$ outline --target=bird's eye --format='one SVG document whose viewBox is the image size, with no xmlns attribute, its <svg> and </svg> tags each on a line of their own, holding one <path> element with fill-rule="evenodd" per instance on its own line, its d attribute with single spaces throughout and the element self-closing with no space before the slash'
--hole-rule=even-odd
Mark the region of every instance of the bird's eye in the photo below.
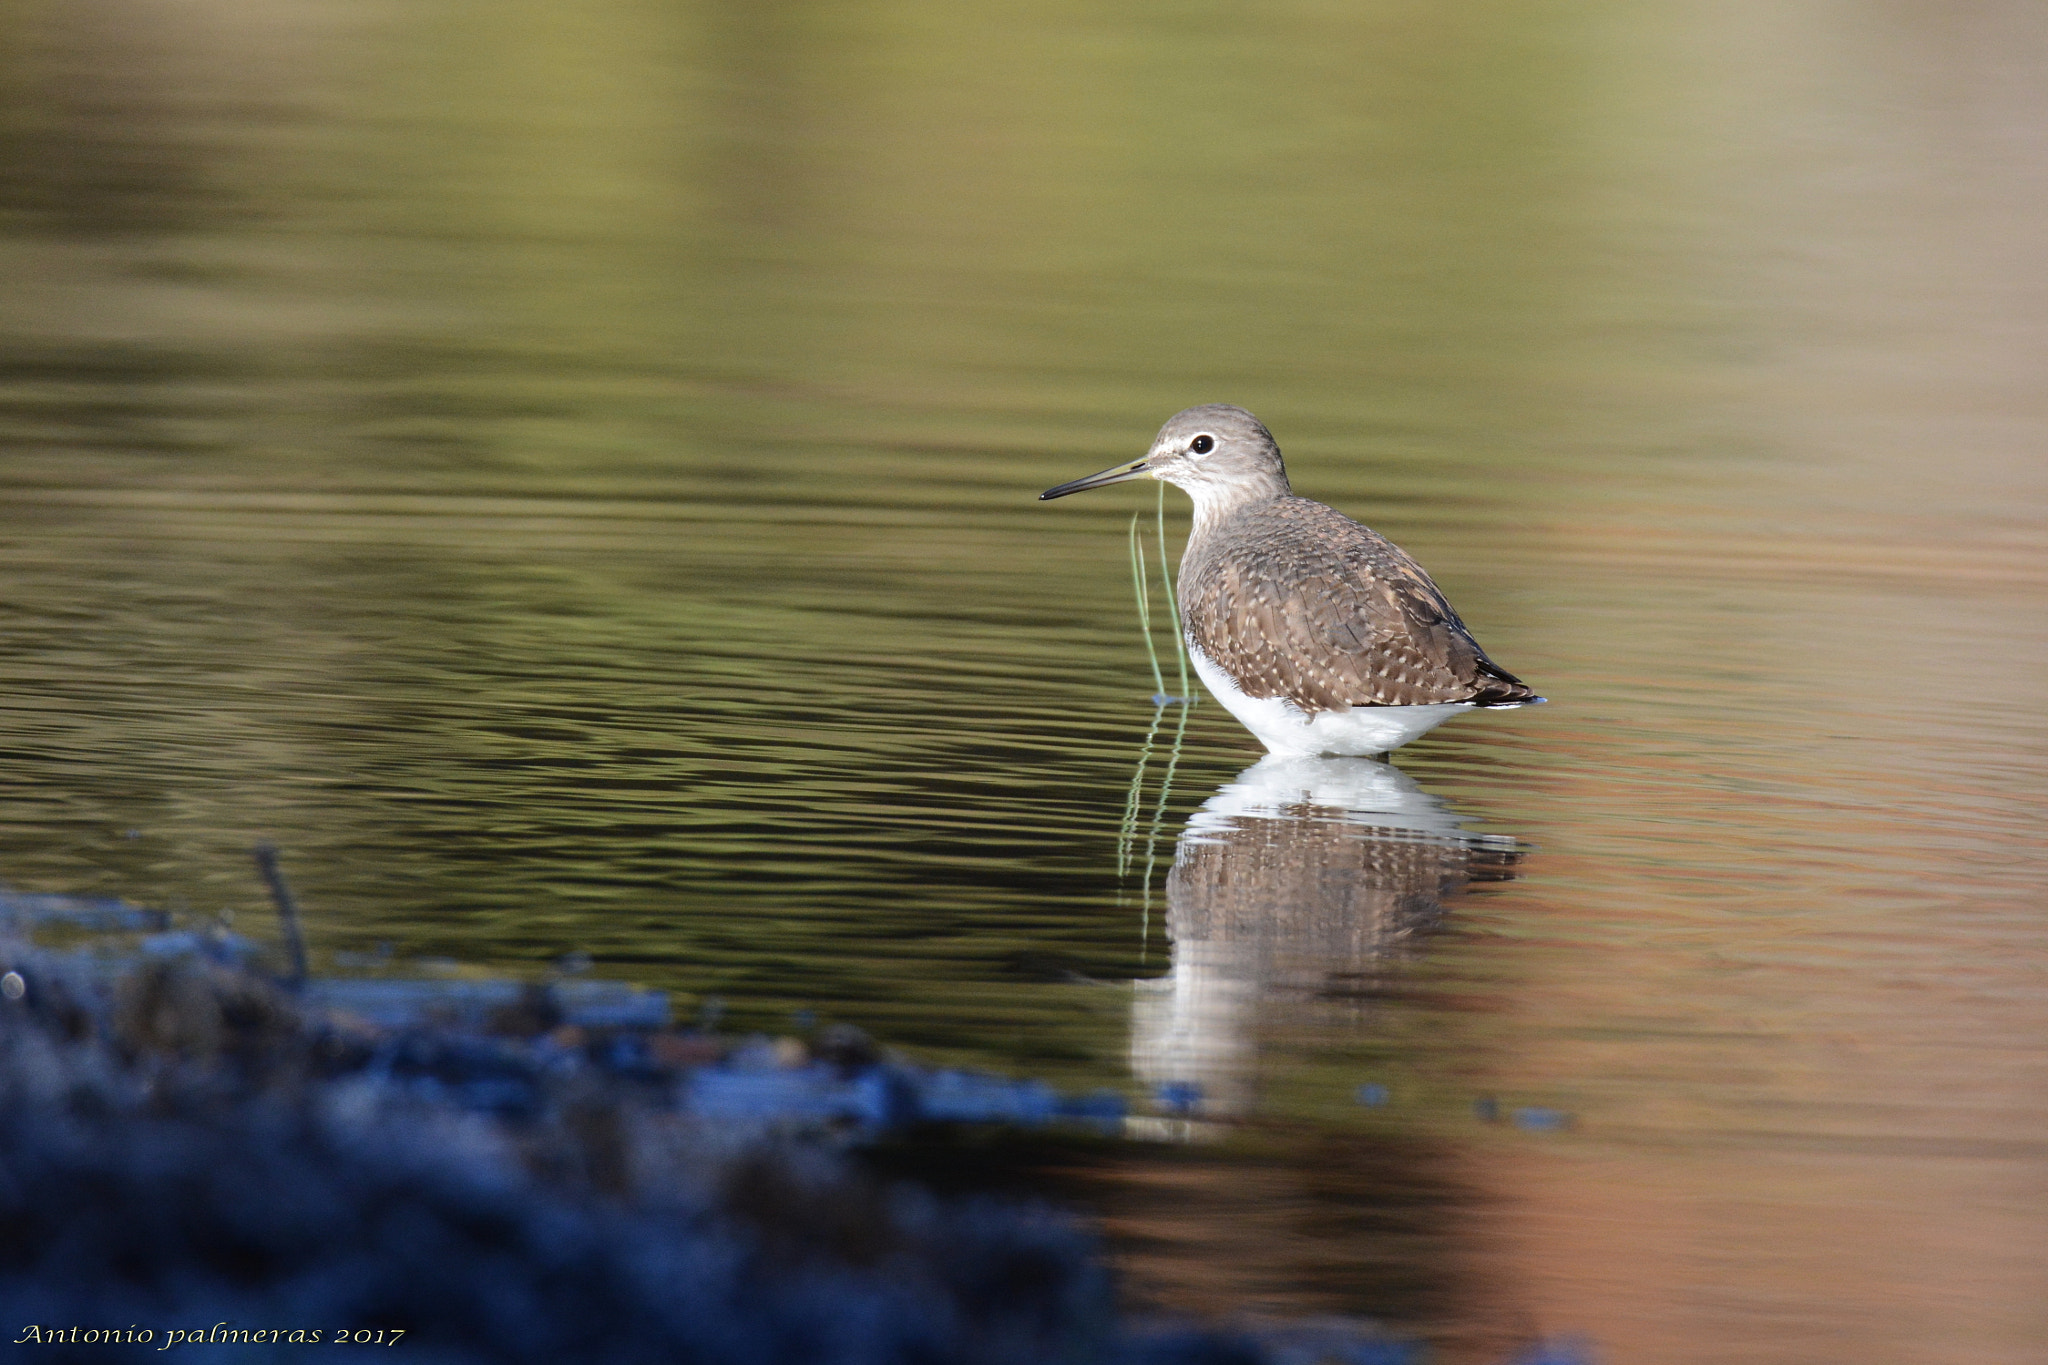
<svg viewBox="0 0 2048 1365">
<path fill-rule="evenodd" d="M 1210 435 L 1202 434 L 1195 437 L 1190 444 L 1189 448 L 1190 452 L 1196 455 L 1205 455 L 1214 449 L 1215 441 Z"/>
</svg>

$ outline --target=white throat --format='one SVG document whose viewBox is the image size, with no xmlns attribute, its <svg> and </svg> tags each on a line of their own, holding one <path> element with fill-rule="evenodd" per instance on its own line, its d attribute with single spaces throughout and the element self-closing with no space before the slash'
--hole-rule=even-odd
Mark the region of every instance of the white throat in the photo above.
<svg viewBox="0 0 2048 1365">
<path fill-rule="evenodd" d="M 1189 495 L 1193 503 L 1193 528 L 1198 531 L 1210 528 L 1246 504 L 1267 500 L 1276 495 L 1274 490 L 1259 483 L 1241 480 L 1217 481 L 1196 477 L 1185 476 L 1171 481 Z M 1286 491 L 1283 487 L 1278 494 L 1284 496 Z"/>
</svg>

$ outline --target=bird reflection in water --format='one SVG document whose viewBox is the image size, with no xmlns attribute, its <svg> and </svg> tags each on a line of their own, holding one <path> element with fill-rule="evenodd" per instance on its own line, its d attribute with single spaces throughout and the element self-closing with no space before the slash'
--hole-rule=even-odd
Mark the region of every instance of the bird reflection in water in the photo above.
<svg viewBox="0 0 2048 1365">
<path fill-rule="evenodd" d="M 1359 1011 L 1444 919 L 1447 904 L 1472 883 L 1509 880 L 1521 855 L 1513 838 L 1468 831 L 1447 804 L 1389 763 L 1375 758 L 1268 755 L 1226 784 L 1188 819 L 1163 884 L 1170 969 L 1162 978 L 1135 983 L 1131 1044 L 1132 1070 L 1173 1110 L 1191 1116 L 1226 1118 L 1249 1113 L 1257 1100 L 1260 1036 L 1289 1025 L 1330 1026 Z M 1148 946 L 1158 834 L 1179 746 L 1177 734 L 1157 799 L 1144 800 L 1145 756 L 1141 758 L 1126 816 L 1121 864 L 1142 886 Z"/>
</svg>

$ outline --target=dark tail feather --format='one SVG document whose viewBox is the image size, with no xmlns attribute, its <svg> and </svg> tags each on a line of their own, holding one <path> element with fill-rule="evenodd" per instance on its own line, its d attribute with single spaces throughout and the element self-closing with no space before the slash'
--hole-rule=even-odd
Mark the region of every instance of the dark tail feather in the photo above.
<svg viewBox="0 0 2048 1365">
<path fill-rule="evenodd" d="M 1479 707 L 1510 707 L 1541 703 L 1546 700 L 1521 681 L 1481 654 L 1476 663 L 1477 676 L 1471 701 Z"/>
</svg>

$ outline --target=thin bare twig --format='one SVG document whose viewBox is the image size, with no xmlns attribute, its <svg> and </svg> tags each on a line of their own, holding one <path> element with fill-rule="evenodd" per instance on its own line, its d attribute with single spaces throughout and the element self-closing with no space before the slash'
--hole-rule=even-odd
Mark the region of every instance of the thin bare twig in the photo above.
<svg viewBox="0 0 2048 1365">
<path fill-rule="evenodd" d="M 304 983 L 308 976 L 307 960 L 296 899 L 280 868 L 278 848 L 270 840 L 258 842 L 253 852 L 254 861 L 269 890 L 279 915 L 291 964 L 289 984 L 296 986 Z"/>
</svg>

